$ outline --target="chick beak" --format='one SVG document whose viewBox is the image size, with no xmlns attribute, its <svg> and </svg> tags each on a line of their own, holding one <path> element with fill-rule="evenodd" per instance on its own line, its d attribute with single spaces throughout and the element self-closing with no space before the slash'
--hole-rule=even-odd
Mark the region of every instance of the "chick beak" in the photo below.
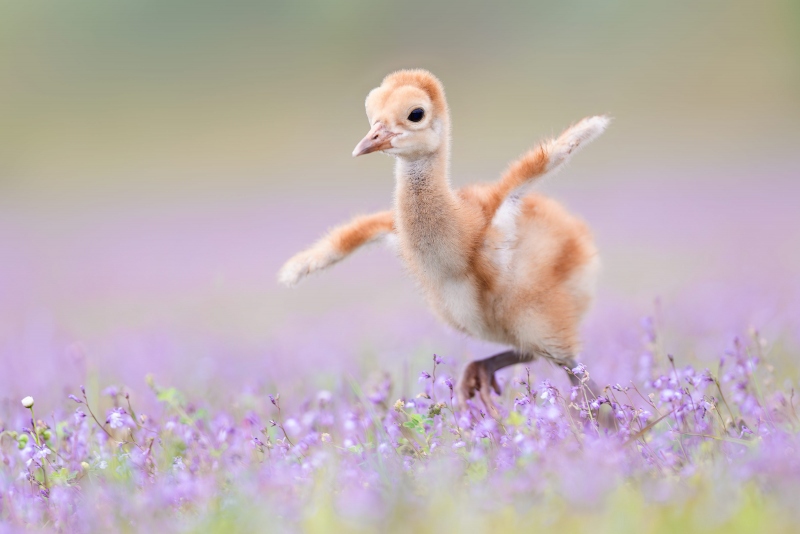
<svg viewBox="0 0 800 534">
<path fill-rule="evenodd" d="M 352 154 L 354 157 L 378 151 L 387 149 L 392 147 L 390 139 L 398 134 L 391 131 L 378 121 L 370 130 L 368 134 L 361 140 L 355 148 Z"/>
</svg>

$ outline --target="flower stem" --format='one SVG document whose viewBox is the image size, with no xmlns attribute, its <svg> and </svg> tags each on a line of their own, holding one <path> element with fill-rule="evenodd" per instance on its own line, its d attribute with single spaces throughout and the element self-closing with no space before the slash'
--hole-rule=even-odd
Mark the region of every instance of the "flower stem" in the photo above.
<svg viewBox="0 0 800 534">
<path fill-rule="evenodd" d="M 39 435 L 39 430 L 36 421 L 33 406 L 30 407 L 31 417 L 31 421 L 33 428 L 33 433 L 36 444 L 40 451 L 43 451 L 43 447 Z M 41 463 L 41 467 L 43 478 L 43 482 L 46 489 L 49 490 L 49 485 L 45 465 L 46 458 L 43 458 L 43 461 Z"/>
</svg>

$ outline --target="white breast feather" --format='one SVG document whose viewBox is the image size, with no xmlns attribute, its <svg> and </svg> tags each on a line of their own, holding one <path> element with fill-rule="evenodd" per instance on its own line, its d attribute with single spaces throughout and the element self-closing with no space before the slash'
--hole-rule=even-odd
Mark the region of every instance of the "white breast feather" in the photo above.
<svg viewBox="0 0 800 534">
<path fill-rule="evenodd" d="M 450 279 L 442 281 L 440 294 L 445 313 L 455 325 L 474 335 L 480 335 L 482 327 L 476 296 L 476 291 L 472 283 L 467 279 Z"/>
<path fill-rule="evenodd" d="M 494 250 L 492 251 L 497 267 L 503 270 L 507 270 L 511 264 L 514 250 L 517 244 L 517 218 L 520 212 L 520 198 L 514 195 L 507 198 L 501 205 L 496 212 L 492 220 L 492 227 L 498 232 L 499 236 L 496 243 L 492 244 Z"/>
</svg>

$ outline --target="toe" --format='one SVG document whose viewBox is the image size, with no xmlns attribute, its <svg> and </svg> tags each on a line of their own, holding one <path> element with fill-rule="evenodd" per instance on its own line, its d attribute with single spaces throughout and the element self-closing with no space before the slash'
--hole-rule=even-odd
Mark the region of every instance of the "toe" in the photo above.
<svg viewBox="0 0 800 534">
<path fill-rule="evenodd" d="M 499 396 L 501 395 L 501 389 L 496 378 L 496 374 L 492 374 L 491 379 L 491 385 L 496 394 Z"/>
<path fill-rule="evenodd" d="M 491 390 L 500 396 L 501 390 L 494 374 L 490 375 L 488 370 L 481 361 L 472 361 L 465 369 L 460 383 L 458 389 L 458 395 L 459 403 L 462 408 L 466 407 L 466 400 L 473 397 L 477 393 L 484 405 L 491 415 L 496 417 L 498 413 L 491 399 Z"/>
<path fill-rule="evenodd" d="M 475 393 L 479 388 L 480 379 L 476 362 L 471 362 L 465 369 L 457 388 L 457 391 L 459 403 L 462 407 L 466 407 L 466 400 L 474 397 Z"/>
</svg>

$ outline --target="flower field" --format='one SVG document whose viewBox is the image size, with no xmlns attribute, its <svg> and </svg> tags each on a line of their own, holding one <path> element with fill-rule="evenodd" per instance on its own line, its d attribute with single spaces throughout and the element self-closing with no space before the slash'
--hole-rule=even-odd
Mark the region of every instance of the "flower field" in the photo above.
<svg viewBox="0 0 800 534">
<path fill-rule="evenodd" d="M 603 214 L 628 200 L 619 191 L 601 204 L 571 200 L 592 221 L 614 264 L 648 233 L 672 263 L 662 266 L 665 272 L 681 272 L 680 263 L 705 252 L 712 256 L 689 276 L 664 281 L 666 291 L 632 295 L 607 281 L 586 323 L 581 365 L 569 371 L 585 382 L 590 377 L 604 389 L 597 398 L 584 386 L 571 388 L 564 371 L 542 361 L 501 373 L 502 395 L 494 397 L 502 416 L 495 421 L 479 402 L 462 411 L 454 404 L 453 385 L 466 362 L 498 349 L 446 331 L 417 302 L 399 297 L 340 303 L 315 316 L 303 315 L 299 305 L 260 341 L 248 344 L 228 336 L 145 325 L 80 338 L 57 324 L 57 314 L 29 313 L 22 322 L 13 316 L 38 285 L 34 269 L 5 267 L 8 322 L 1 349 L 6 369 L 0 413 L 0 531 L 122 532 L 343 531 L 471 532 L 513 529 L 606 532 L 791 532 L 799 518 L 795 502 L 800 486 L 798 307 L 800 289 L 786 254 L 799 232 L 769 233 L 776 221 L 792 219 L 791 202 L 774 201 L 773 210 L 739 214 L 743 191 L 718 202 L 697 196 L 694 218 L 663 226 L 644 217 L 630 225 Z M 106 279 L 96 280 L 100 300 L 137 294 L 154 307 L 177 300 L 170 287 L 182 279 L 185 293 L 198 293 L 216 269 L 228 268 L 245 288 L 272 284 L 271 275 L 286 253 L 315 234 L 314 226 L 285 234 L 261 274 L 251 267 L 262 261 L 253 233 L 276 227 L 275 220 L 245 213 L 223 218 L 240 230 L 232 245 L 227 234 L 192 218 L 142 242 L 149 227 L 117 221 L 87 244 L 80 224 L 60 238 L 84 247 L 83 259 L 61 265 L 60 275 L 78 284 L 94 248 L 108 245 L 120 259 L 142 253 L 138 266 L 154 261 L 163 275 L 154 282 L 106 259 Z M 406 284 L 391 255 L 375 250 L 294 292 L 273 292 L 264 299 L 304 299 L 328 285 Z M 192 262 L 192 235 L 226 251 L 225 259 Z M 7 239 L 3 250 L 36 263 L 36 255 Z M 657 215 L 666 193 L 627 218 Z M 45 247 L 49 234 L 41 230 L 26 241 Z M 321 213 L 319 228 L 339 216 Z M 770 237 L 751 243 L 751 232 Z M 704 229 L 681 234 L 683 226 Z"/>
</svg>

